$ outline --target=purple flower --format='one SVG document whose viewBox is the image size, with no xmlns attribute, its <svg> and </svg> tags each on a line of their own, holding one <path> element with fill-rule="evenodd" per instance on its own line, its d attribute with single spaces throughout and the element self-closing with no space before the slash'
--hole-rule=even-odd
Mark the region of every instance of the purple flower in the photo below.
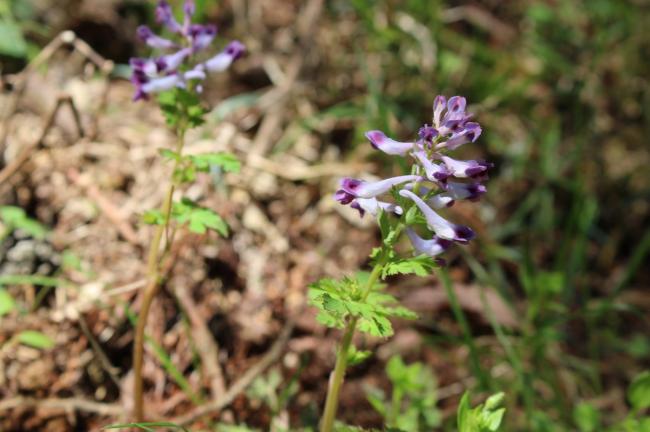
<svg viewBox="0 0 650 432">
<path fill-rule="evenodd" d="M 175 72 L 185 60 L 192 52 L 190 48 L 183 48 L 175 53 L 168 55 L 160 57 L 156 60 L 159 72 Z"/>
<path fill-rule="evenodd" d="M 182 77 L 186 80 L 203 80 L 207 77 L 206 76 L 205 72 L 202 67 L 200 67 L 200 65 L 193 69 L 184 73 Z"/>
<path fill-rule="evenodd" d="M 401 215 L 403 211 L 401 207 L 393 203 L 390 203 L 378 200 L 375 198 L 357 198 L 351 203 L 351 207 L 357 209 L 359 212 L 361 217 L 365 216 L 365 212 L 367 212 L 373 216 L 377 216 L 379 212 L 379 209 L 399 215 Z"/>
<path fill-rule="evenodd" d="M 175 40 L 166 39 L 159 36 L 146 26 L 139 26 L 137 32 L 138 37 L 150 47 L 158 49 L 178 49 L 173 53 L 149 59 L 134 58 L 129 61 L 133 72 L 131 80 L 135 88 L 134 100 L 147 99 L 149 94 L 168 90 L 176 87 L 187 88 L 198 93 L 202 90 L 201 81 L 207 78 L 207 72 L 217 72 L 225 70 L 238 58 L 242 55 L 245 49 L 243 44 L 238 41 L 231 41 L 222 52 L 203 63 L 193 62 L 193 55 L 210 46 L 217 33 L 217 28 L 213 25 L 192 24 L 192 18 L 196 8 L 193 0 L 185 0 L 183 7 L 184 18 L 182 27 L 174 16 L 170 4 L 164 0 L 160 0 L 156 7 L 156 19 L 177 35 Z M 195 82 L 187 86 L 190 81 Z"/>
<path fill-rule="evenodd" d="M 446 141 L 441 142 L 436 145 L 436 149 L 441 149 L 454 150 L 464 144 L 471 142 L 475 142 L 481 134 L 482 130 L 479 124 L 474 122 L 469 122 L 464 124 L 463 129 L 459 132 L 454 134 Z"/>
<path fill-rule="evenodd" d="M 420 210 L 424 216 L 426 220 L 428 228 L 435 232 L 436 235 L 444 239 L 451 240 L 461 243 L 466 243 L 475 236 L 474 232 L 468 227 L 454 224 L 441 217 L 418 196 L 409 190 L 404 189 L 399 192 L 401 196 L 411 199 Z"/>
<path fill-rule="evenodd" d="M 448 240 L 435 236 L 431 239 L 427 240 L 421 237 L 411 228 L 407 228 L 406 233 L 410 240 L 417 254 L 425 254 L 434 257 L 446 251 L 451 246 L 452 242 Z"/>
<path fill-rule="evenodd" d="M 237 59 L 244 53 L 245 49 L 244 45 L 238 41 L 231 41 L 222 52 L 205 62 L 205 66 L 208 71 L 215 72 L 219 72 L 226 69 Z"/>
<path fill-rule="evenodd" d="M 177 46 L 175 43 L 170 40 L 161 37 L 153 33 L 153 32 L 148 26 L 142 25 L 137 28 L 137 34 L 138 38 L 151 47 L 157 49 L 171 49 Z"/>
<path fill-rule="evenodd" d="M 156 17 L 158 22 L 164 25 L 171 31 L 175 33 L 181 33 L 182 29 L 180 25 L 176 20 L 173 14 L 173 11 L 171 7 L 168 2 L 164 0 L 160 0 L 156 8 Z"/>
<path fill-rule="evenodd" d="M 482 161 L 471 160 L 465 161 L 456 160 L 447 156 L 441 156 L 441 158 L 448 170 L 454 177 L 461 178 L 483 178 L 487 174 L 487 170 L 492 167 L 492 164 Z"/>
<path fill-rule="evenodd" d="M 213 40 L 217 33 L 217 27 L 214 25 L 206 25 L 194 24 L 189 26 L 188 35 L 191 43 L 192 51 L 197 52 L 205 48 L 211 44 Z"/>
<path fill-rule="evenodd" d="M 345 178 L 341 180 L 341 188 L 343 191 L 356 198 L 372 198 L 386 193 L 395 186 L 400 184 L 419 180 L 422 177 L 415 175 L 405 175 L 374 182 L 369 182 L 351 178 Z"/>
<path fill-rule="evenodd" d="M 421 141 L 426 143 L 431 144 L 433 141 L 439 134 L 438 130 L 432 127 L 425 124 L 418 132 L 418 135 Z"/>
<path fill-rule="evenodd" d="M 451 174 L 447 169 L 445 165 L 437 164 L 433 163 L 428 157 L 425 151 L 421 150 L 413 152 L 413 156 L 418 160 L 424 169 L 427 177 L 430 181 L 437 182 L 444 182 Z"/>
<path fill-rule="evenodd" d="M 443 95 L 439 95 L 434 99 L 433 108 L 433 125 L 437 128 L 441 128 L 441 115 L 446 106 L 446 99 Z"/>
<path fill-rule="evenodd" d="M 158 78 L 152 79 L 142 85 L 141 90 L 146 94 L 156 93 L 171 89 L 183 85 L 181 77 L 177 74 L 170 75 Z"/>
<path fill-rule="evenodd" d="M 191 23 L 191 19 L 194 14 L 196 9 L 195 4 L 193 0 L 186 0 L 184 3 L 183 7 L 184 17 L 184 27 L 187 28 L 189 27 Z"/>
<path fill-rule="evenodd" d="M 375 198 L 358 198 L 344 190 L 340 190 L 335 193 L 335 199 L 344 205 L 351 204 L 351 207 L 356 209 L 359 211 L 361 218 L 367 212 L 374 216 L 378 214 L 379 209 L 383 209 L 385 211 L 394 213 L 398 215 L 402 215 L 402 208 L 399 206 L 394 204 L 378 200 Z"/>
<path fill-rule="evenodd" d="M 467 102 L 464 97 L 454 96 L 448 99 L 440 95 L 434 99 L 432 125 L 426 124 L 419 129 L 417 139 L 412 142 L 399 142 L 388 137 L 380 130 L 367 131 L 366 136 L 373 147 L 391 155 L 412 156 L 415 162 L 411 169 L 412 175 L 404 175 L 371 182 L 350 178 L 343 178 L 334 198 L 343 204 L 349 204 L 363 215 L 367 212 L 376 216 L 380 209 L 400 215 L 405 211 L 417 209 L 424 218 L 428 229 L 436 235 L 429 239 L 422 238 L 410 227 L 417 220 L 410 217 L 403 221 L 406 225 L 406 231 L 416 253 L 434 257 L 444 252 L 453 242 L 466 243 L 475 237 L 474 231 L 469 227 L 452 223 L 441 216 L 434 210 L 452 206 L 458 200 L 477 200 L 488 190 L 480 182 L 487 178 L 487 170 L 493 166 L 488 162 L 473 160 L 462 161 L 451 158 L 446 154 L 465 144 L 476 141 L 483 131 L 479 124 L 470 120 L 473 116 L 466 112 Z M 408 204 L 399 199 L 401 207 L 388 201 L 382 201 L 380 197 L 394 189 L 398 189 L 400 196 L 409 200 Z M 450 181 L 450 177 L 472 180 L 467 182 Z"/>
<path fill-rule="evenodd" d="M 366 133 L 365 135 L 371 143 L 374 148 L 382 151 L 390 155 L 405 155 L 408 151 L 412 149 L 414 144 L 410 142 L 398 142 L 386 136 L 382 131 L 374 130 Z"/>
</svg>

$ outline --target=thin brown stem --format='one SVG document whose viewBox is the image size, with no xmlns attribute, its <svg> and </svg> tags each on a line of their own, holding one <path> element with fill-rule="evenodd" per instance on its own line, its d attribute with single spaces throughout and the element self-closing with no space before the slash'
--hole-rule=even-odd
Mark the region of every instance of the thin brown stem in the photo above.
<svg viewBox="0 0 650 432">
<path fill-rule="evenodd" d="M 144 289 L 142 303 L 135 330 L 133 358 L 134 380 L 134 416 L 136 421 L 144 421 L 144 413 L 143 382 L 142 371 L 144 352 L 145 329 L 152 302 L 160 287 L 160 247 L 163 235 L 168 229 L 171 214 L 175 184 L 171 180 L 160 212 L 164 215 L 163 224 L 157 225 L 150 246 L 147 262 L 147 274 L 148 282 Z M 184 145 L 184 132 L 181 128 L 178 135 L 177 153 L 180 154 Z M 179 160 L 176 160 L 172 173 L 178 168 Z M 170 244 L 165 245 L 167 249 Z"/>
</svg>

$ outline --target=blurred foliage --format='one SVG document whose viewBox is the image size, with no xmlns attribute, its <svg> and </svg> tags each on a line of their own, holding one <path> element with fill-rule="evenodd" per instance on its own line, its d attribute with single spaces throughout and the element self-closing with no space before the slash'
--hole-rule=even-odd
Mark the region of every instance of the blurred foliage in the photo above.
<svg viewBox="0 0 650 432">
<path fill-rule="evenodd" d="M 407 432 L 415 432 L 423 430 L 431 430 L 441 425 L 442 420 L 440 412 L 437 408 L 436 381 L 430 370 L 422 363 L 418 362 L 406 365 L 400 356 L 393 356 L 386 365 L 386 373 L 392 385 L 391 393 L 387 396 L 381 389 L 371 388 L 367 390 L 369 400 L 374 409 L 380 413 L 384 419 L 386 427 L 394 427 Z"/>
</svg>

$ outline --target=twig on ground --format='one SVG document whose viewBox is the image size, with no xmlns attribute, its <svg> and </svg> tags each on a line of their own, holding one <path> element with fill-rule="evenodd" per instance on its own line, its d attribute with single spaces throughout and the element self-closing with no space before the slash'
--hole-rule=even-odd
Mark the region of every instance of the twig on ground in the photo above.
<svg viewBox="0 0 650 432">
<path fill-rule="evenodd" d="M 255 378 L 261 374 L 280 357 L 284 348 L 288 341 L 294 327 L 294 323 L 291 319 L 285 326 L 270 350 L 263 356 L 261 360 L 245 372 L 241 378 L 234 383 L 230 387 L 221 397 L 204 405 L 197 408 L 188 414 L 179 417 L 173 420 L 173 422 L 182 425 L 187 425 L 213 412 L 219 411 L 227 406 L 255 380 Z"/>
<path fill-rule="evenodd" d="M 67 175 L 70 180 L 78 186 L 82 188 L 90 199 L 95 202 L 102 212 L 115 226 L 122 237 L 135 246 L 141 248 L 136 232 L 116 206 L 108 199 L 101 192 L 95 185 L 82 181 L 80 173 L 74 168 L 68 171 Z"/>
<path fill-rule="evenodd" d="M 174 292 L 179 302 L 186 313 L 192 327 L 192 331 L 191 336 L 194 340 L 196 348 L 201 358 L 201 364 L 210 382 L 210 387 L 212 398 L 216 400 L 224 394 L 225 390 L 225 384 L 223 372 L 219 362 L 219 348 L 217 343 L 212 336 L 205 322 L 198 311 L 196 305 L 193 300 L 184 283 L 174 284 Z"/>
<path fill-rule="evenodd" d="M 12 409 L 21 408 L 38 408 L 61 409 L 67 411 L 80 411 L 89 412 L 104 416 L 122 417 L 125 413 L 124 407 L 119 404 L 113 403 L 101 403 L 79 398 L 48 398 L 42 399 L 26 397 L 16 397 L 0 401 L 0 412 Z"/>
<path fill-rule="evenodd" d="M 5 183 L 8 179 L 20 170 L 25 163 L 29 160 L 32 153 L 41 147 L 45 138 L 54 124 L 58 112 L 63 105 L 69 105 L 74 115 L 80 135 L 83 137 L 83 128 L 80 123 L 78 112 L 70 95 L 66 94 L 58 95 L 55 106 L 50 112 L 46 120 L 43 128 L 38 138 L 33 144 L 23 147 L 15 159 L 0 172 L 0 186 Z"/>
<path fill-rule="evenodd" d="M 119 369 L 112 365 L 108 357 L 99 344 L 89 328 L 82 314 L 80 313 L 78 318 L 81 329 L 90 344 L 102 367 L 107 373 L 116 386 L 120 388 L 121 385 L 118 374 Z"/>
<path fill-rule="evenodd" d="M 112 71 L 114 66 L 113 62 L 105 59 L 95 51 L 84 41 L 78 38 L 74 32 L 67 30 L 61 33 L 46 46 L 39 53 L 25 68 L 17 77 L 15 81 L 15 88 L 12 96 L 6 105 L 2 118 L 2 126 L 0 138 L 0 161 L 1 161 L 6 141 L 10 128 L 10 124 L 19 102 L 25 90 L 28 81 L 32 73 L 42 65 L 48 62 L 55 52 L 65 45 L 71 46 L 99 68 L 106 76 Z M 77 125 L 80 129 L 79 117 L 75 107 L 72 107 L 73 112 Z M 104 103 L 105 96 L 103 96 L 99 104 Z"/>
</svg>

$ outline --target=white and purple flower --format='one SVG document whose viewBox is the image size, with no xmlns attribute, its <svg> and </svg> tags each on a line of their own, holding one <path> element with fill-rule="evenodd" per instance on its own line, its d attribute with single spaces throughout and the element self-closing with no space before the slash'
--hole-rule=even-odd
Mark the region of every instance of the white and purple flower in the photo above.
<svg viewBox="0 0 650 432">
<path fill-rule="evenodd" d="M 217 34 L 217 27 L 211 24 L 204 25 L 191 23 L 196 8 L 193 0 L 186 0 L 183 6 L 183 21 L 182 25 L 176 20 L 172 8 L 166 0 L 160 0 L 156 7 L 156 20 L 177 36 L 173 41 L 155 34 L 148 26 L 140 26 L 137 30 L 137 37 L 152 48 L 162 50 L 177 50 L 169 54 L 149 59 L 133 58 L 130 62 L 132 73 L 131 81 L 135 88 L 134 100 L 147 99 L 150 94 L 164 91 L 177 87 L 195 89 L 198 93 L 201 87 L 201 83 L 191 84 L 190 81 L 201 81 L 207 78 L 207 72 L 220 72 L 225 70 L 236 60 L 243 55 L 245 48 L 240 41 L 232 41 L 217 55 L 204 62 L 192 62 L 194 55 L 210 46 Z"/>
<path fill-rule="evenodd" d="M 446 154 L 467 143 L 475 142 L 481 134 L 482 130 L 479 124 L 471 120 L 473 116 L 466 112 L 467 103 L 465 97 L 453 96 L 447 100 L 444 96 L 438 96 L 434 99 L 432 124 L 421 127 L 415 140 L 398 141 L 377 130 L 370 131 L 365 134 L 373 147 L 389 155 L 412 156 L 415 162 L 411 170 L 413 174 L 394 177 L 372 182 L 351 178 L 342 178 L 339 190 L 335 193 L 335 199 L 359 210 L 362 217 L 366 212 L 375 216 L 382 210 L 399 216 L 414 206 L 424 218 L 427 227 L 434 235 L 429 239 L 422 238 L 408 225 L 417 223 L 411 217 L 407 223 L 406 232 L 416 253 L 434 257 L 446 251 L 454 242 L 466 244 L 476 236 L 472 228 L 450 222 L 435 211 L 449 207 L 459 200 L 475 201 L 488 191 L 481 182 L 486 179 L 488 170 L 494 166 L 490 163 L 478 160 L 456 160 Z M 392 190 L 397 190 L 400 196 L 409 201 L 400 201 L 400 205 L 384 199 Z"/>
</svg>

